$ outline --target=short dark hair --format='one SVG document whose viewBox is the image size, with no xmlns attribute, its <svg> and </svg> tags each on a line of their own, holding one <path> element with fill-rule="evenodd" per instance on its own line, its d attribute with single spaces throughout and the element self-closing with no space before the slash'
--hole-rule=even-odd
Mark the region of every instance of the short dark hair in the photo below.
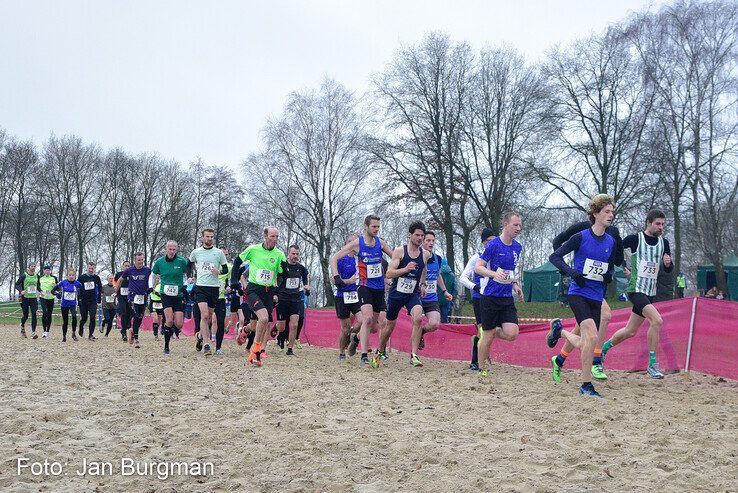
<svg viewBox="0 0 738 493">
<path fill-rule="evenodd" d="M 364 220 L 364 224 L 365 226 L 369 226 L 372 220 L 380 221 L 380 217 L 372 214 L 368 215 L 367 215 Z"/>
<path fill-rule="evenodd" d="M 435 232 L 431 230 L 428 230 L 424 232 L 426 236 L 431 235 L 435 238 L 436 236 Z"/>
<path fill-rule="evenodd" d="M 657 219 L 666 219 L 666 217 L 663 211 L 659 209 L 653 209 L 648 212 L 648 213 L 646 217 L 646 224 L 652 223 Z"/>
<path fill-rule="evenodd" d="M 133 256 L 134 259 L 140 256 L 143 257 L 144 257 L 144 253 L 140 252 L 136 252 Z"/>
<path fill-rule="evenodd" d="M 209 228 L 204 228 L 201 233 L 201 235 L 203 235 L 207 232 L 209 232 L 215 234 L 215 230 L 211 228 L 207 227 Z"/>
<path fill-rule="evenodd" d="M 503 225 L 509 223 L 512 218 L 512 217 L 517 216 L 522 218 L 522 215 L 518 212 L 514 210 L 505 211 L 502 217 L 502 223 Z"/>
<path fill-rule="evenodd" d="M 421 221 L 414 221 L 409 225 L 408 232 L 412 235 L 416 230 L 420 229 L 425 234 L 426 229 L 424 223 Z"/>
<path fill-rule="evenodd" d="M 89 266 L 96 266 L 96 263 L 93 261 L 88 261 L 87 264 Z"/>
<path fill-rule="evenodd" d="M 292 249 L 294 249 L 300 251 L 300 247 L 296 244 L 293 244 L 289 246 L 288 251 Z"/>
</svg>

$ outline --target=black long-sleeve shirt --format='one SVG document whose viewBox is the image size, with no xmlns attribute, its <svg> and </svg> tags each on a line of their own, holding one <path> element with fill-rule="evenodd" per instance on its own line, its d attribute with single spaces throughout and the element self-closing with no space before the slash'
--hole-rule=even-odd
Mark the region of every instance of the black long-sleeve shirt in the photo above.
<svg viewBox="0 0 738 493">
<path fill-rule="evenodd" d="M 100 304 L 101 300 L 102 286 L 101 278 L 96 274 L 90 274 L 86 272 L 79 276 L 78 280 L 83 287 L 83 288 L 79 293 L 79 305 Z"/>
</svg>

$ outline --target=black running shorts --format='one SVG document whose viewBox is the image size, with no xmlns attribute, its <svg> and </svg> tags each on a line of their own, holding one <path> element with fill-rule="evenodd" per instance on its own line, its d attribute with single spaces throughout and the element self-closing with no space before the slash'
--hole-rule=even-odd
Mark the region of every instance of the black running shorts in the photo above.
<svg viewBox="0 0 738 493">
<path fill-rule="evenodd" d="M 374 289 L 364 286 L 359 286 L 357 290 L 359 297 L 360 305 L 372 305 L 372 309 L 374 313 L 379 313 L 386 310 L 385 293 L 385 289 Z"/>
<path fill-rule="evenodd" d="M 654 297 L 646 295 L 642 293 L 635 292 L 633 293 L 628 293 L 628 297 L 633 305 L 632 312 L 644 318 L 643 309 L 647 306 L 653 303 Z"/>
<path fill-rule="evenodd" d="M 577 323 L 581 325 L 582 322 L 588 319 L 592 319 L 597 327 L 599 328 L 601 313 L 602 301 L 597 301 L 578 295 L 569 294 L 568 299 L 569 305 L 573 312 Z"/>
<path fill-rule="evenodd" d="M 208 307 L 212 309 L 216 307 L 219 297 L 220 288 L 216 286 L 198 286 L 196 285 L 194 289 L 195 291 L 195 299 L 196 303 L 207 303 Z"/>
<path fill-rule="evenodd" d="M 502 324 L 507 323 L 518 324 L 518 316 L 513 297 L 505 297 L 481 296 L 480 301 L 481 322 L 483 330 L 492 330 L 498 327 L 502 327 Z"/>
</svg>

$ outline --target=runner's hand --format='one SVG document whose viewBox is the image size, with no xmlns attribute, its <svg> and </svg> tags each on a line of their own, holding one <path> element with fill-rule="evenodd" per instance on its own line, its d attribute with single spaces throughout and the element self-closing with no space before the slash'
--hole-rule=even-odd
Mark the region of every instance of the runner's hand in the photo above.
<svg viewBox="0 0 738 493">
<path fill-rule="evenodd" d="M 275 305 L 278 304 L 279 300 L 277 295 L 274 295 L 273 298 L 273 302 Z"/>
<path fill-rule="evenodd" d="M 21 296 L 25 296 L 26 292 L 27 291 L 23 290 L 21 292 Z"/>
<path fill-rule="evenodd" d="M 493 271 L 493 275 L 492 278 L 501 283 L 503 283 L 509 280 L 509 276 L 504 272 Z"/>
<path fill-rule="evenodd" d="M 602 275 L 604 284 L 610 284 L 613 280 L 613 274 L 609 272 Z"/>
<path fill-rule="evenodd" d="M 305 290 L 304 288 L 305 295 L 309 297 L 310 295 L 310 290 L 311 289 L 307 288 Z"/>
<path fill-rule="evenodd" d="M 340 275 L 335 275 L 334 278 L 334 283 L 337 288 L 341 288 L 345 286 L 345 282 L 341 279 Z"/>
<path fill-rule="evenodd" d="M 219 275 L 219 271 L 217 267 L 213 266 L 210 268 L 210 272 L 214 275 L 217 276 Z"/>
<path fill-rule="evenodd" d="M 519 285 L 518 284 L 514 284 L 513 287 L 514 292 L 516 293 L 521 301 L 524 301 L 524 297 L 523 292 Z"/>
<path fill-rule="evenodd" d="M 672 260 L 670 255 L 668 254 L 664 254 L 663 258 L 663 262 L 665 266 L 665 267 L 669 268 L 671 266 Z"/>
<path fill-rule="evenodd" d="M 405 268 L 405 272 L 408 273 L 412 272 L 416 269 L 417 265 L 416 262 L 412 261 L 408 263 Z"/>
<path fill-rule="evenodd" d="M 583 273 L 578 271 L 574 271 L 570 276 L 575 283 L 581 288 L 584 288 L 586 285 L 586 279 Z"/>
<path fill-rule="evenodd" d="M 623 272 L 627 278 L 631 276 L 631 270 L 626 267 L 623 267 Z"/>
<path fill-rule="evenodd" d="M 453 295 L 447 291 L 444 294 L 445 297 L 447 301 L 452 301 L 453 299 Z M 475 286 L 476 288 L 476 285 Z"/>
</svg>

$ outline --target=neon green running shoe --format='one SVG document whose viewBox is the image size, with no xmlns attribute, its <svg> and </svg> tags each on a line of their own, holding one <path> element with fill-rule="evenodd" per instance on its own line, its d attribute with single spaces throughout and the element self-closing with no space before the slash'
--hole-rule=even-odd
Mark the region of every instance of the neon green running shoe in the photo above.
<svg viewBox="0 0 738 493">
<path fill-rule="evenodd" d="M 562 367 L 557 364 L 556 360 L 556 356 L 553 356 L 551 360 L 552 364 L 552 377 L 554 382 L 556 383 L 560 383 L 561 379 L 561 371 Z"/>
<path fill-rule="evenodd" d="M 374 355 L 371 361 L 371 364 L 372 368 L 376 369 L 380 366 L 383 354 L 383 352 L 379 350 L 377 350 Z"/>
<path fill-rule="evenodd" d="M 297 349 L 302 349 L 302 346 L 299 339 L 296 339 L 295 341 L 295 345 Z"/>
<path fill-rule="evenodd" d="M 607 376 L 604 371 L 602 364 L 593 364 L 591 370 L 592 377 L 599 380 L 606 380 Z"/>
<path fill-rule="evenodd" d="M 413 367 L 422 367 L 423 365 L 420 359 L 417 355 L 418 354 L 412 354 L 411 356 L 411 360 L 410 362 Z"/>
<path fill-rule="evenodd" d="M 485 368 L 486 369 L 480 369 L 479 372 L 479 376 L 482 377 L 488 377 L 489 375 L 489 370 Z"/>
</svg>

